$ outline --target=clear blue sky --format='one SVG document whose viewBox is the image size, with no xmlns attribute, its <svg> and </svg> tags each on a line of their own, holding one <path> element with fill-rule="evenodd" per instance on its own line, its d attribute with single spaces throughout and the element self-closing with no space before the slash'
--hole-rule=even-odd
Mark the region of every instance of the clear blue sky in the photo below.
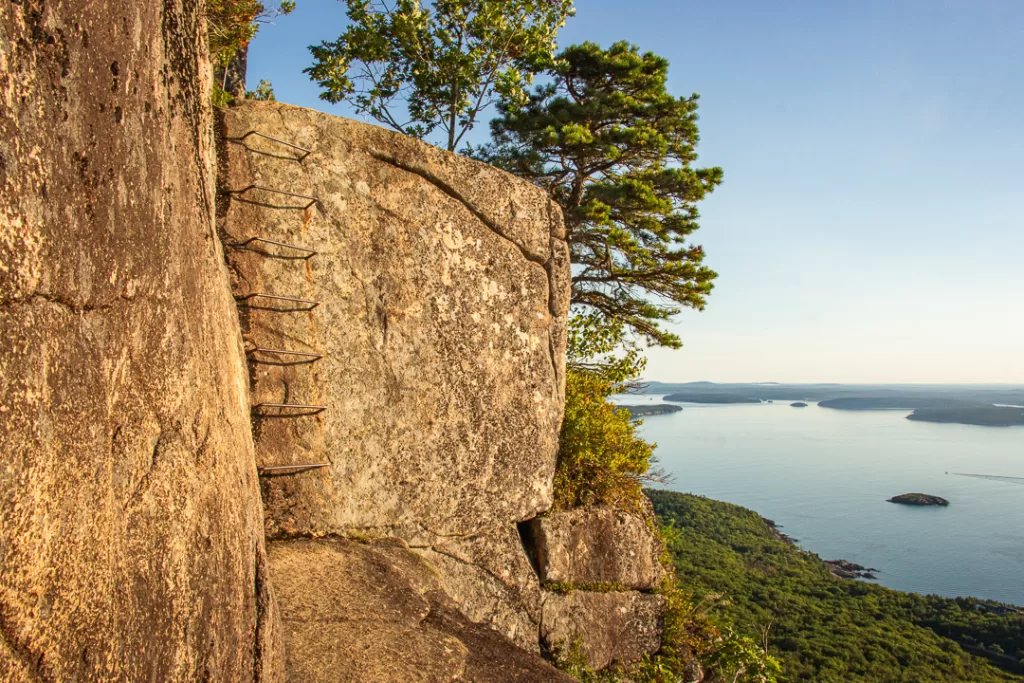
<svg viewBox="0 0 1024 683">
<path fill-rule="evenodd" d="M 686 343 L 681 351 L 652 350 L 646 378 L 665 381 L 900 382 L 1024 382 L 1024 0 L 631 0 L 577 0 L 578 14 L 561 34 L 561 45 L 590 40 L 606 45 L 623 38 L 670 59 L 670 87 L 676 94 L 701 94 L 701 164 L 723 166 L 726 183 L 702 206 L 702 227 L 696 236 L 720 276 L 706 311 L 682 313 L 676 326 Z M 279 100 L 346 116 L 348 109 L 318 100 L 316 88 L 301 71 L 310 63 L 307 45 L 338 36 L 344 26 L 344 4 L 335 0 L 298 0 L 297 12 L 260 31 L 250 52 L 250 86 L 261 78 L 271 79 Z"/>
</svg>

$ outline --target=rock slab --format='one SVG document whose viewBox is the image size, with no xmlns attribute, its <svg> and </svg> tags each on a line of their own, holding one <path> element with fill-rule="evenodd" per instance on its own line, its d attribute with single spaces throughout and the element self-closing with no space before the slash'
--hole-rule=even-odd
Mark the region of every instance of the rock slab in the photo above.
<svg viewBox="0 0 1024 683">
<path fill-rule="evenodd" d="M 249 420 L 248 382 L 237 317 L 214 227 L 214 153 L 201 3 L 180 1 L 90 2 L 0 2 L 0 454 L 0 681 L 280 681 L 273 606 L 267 581 L 260 499 Z"/>
<path fill-rule="evenodd" d="M 491 167 L 377 127 L 279 103 L 250 102 L 222 113 L 221 233 L 226 243 L 237 245 L 257 236 L 316 251 L 316 255 L 259 242 L 227 250 L 237 296 L 248 297 L 241 325 L 248 346 L 321 354 L 324 358 L 307 363 L 261 351 L 252 355 L 253 402 L 327 406 L 324 413 L 281 418 L 273 408 L 256 416 L 256 455 L 261 467 L 326 461 L 331 467 L 303 475 L 267 480 L 263 487 L 268 535 L 344 533 L 350 530 L 412 525 L 439 536 L 464 535 L 530 518 L 550 506 L 563 401 L 565 332 L 570 274 L 561 214 L 542 190 Z M 309 149 L 309 154 L 252 134 L 252 130 Z M 306 304 L 267 299 L 259 294 L 293 297 L 317 303 Z"/>
<path fill-rule="evenodd" d="M 593 507 L 554 512 L 529 521 L 529 534 L 535 548 L 538 571 L 542 581 L 574 585 L 600 583 L 613 583 L 639 590 L 649 590 L 657 586 L 665 573 L 659 562 L 660 544 L 644 516 L 606 507 Z"/>
<path fill-rule="evenodd" d="M 547 649 L 557 652 L 578 643 L 590 666 L 596 670 L 603 670 L 615 664 L 627 664 L 638 661 L 646 654 L 653 654 L 660 648 L 664 619 L 664 598 L 658 595 L 635 592 L 593 592 L 576 590 L 565 594 L 547 593 L 544 600 L 541 633 L 542 640 Z"/>
<path fill-rule="evenodd" d="M 356 543 L 340 539 L 275 541 L 269 544 L 271 575 L 278 594 L 285 634 L 288 680 L 327 683 L 455 682 L 496 683 L 570 683 L 574 681 L 537 656 L 524 651 L 489 627 L 469 621 L 445 593 L 433 566 L 398 542 Z"/>
<path fill-rule="evenodd" d="M 438 569 L 445 589 L 470 619 L 487 623 L 525 649 L 539 651 L 540 587 L 515 525 L 550 507 L 564 395 L 564 356 L 570 273 L 561 213 L 542 190 L 493 168 L 386 130 L 288 105 L 251 102 L 221 113 L 219 228 L 233 276 L 234 293 L 243 300 L 242 327 L 250 351 L 253 403 L 323 406 L 324 411 L 257 409 L 254 425 L 258 462 L 265 467 L 319 462 L 330 466 L 295 476 L 263 479 L 267 534 L 272 538 L 353 533 L 402 537 Z M 279 351 L 315 354 L 311 359 Z"/>
</svg>

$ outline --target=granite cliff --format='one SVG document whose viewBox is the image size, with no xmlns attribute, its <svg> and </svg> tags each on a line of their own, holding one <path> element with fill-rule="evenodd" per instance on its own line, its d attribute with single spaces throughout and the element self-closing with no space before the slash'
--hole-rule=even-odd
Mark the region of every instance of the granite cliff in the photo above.
<svg viewBox="0 0 1024 683">
<path fill-rule="evenodd" d="M 562 416 L 570 269 L 561 216 L 543 192 L 498 170 L 378 128 L 283 104 L 249 103 L 213 114 L 201 8 L 182 1 L 136 3 L 12 2 L 0 6 L 0 442 L 0 676 L 3 680 L 304 681 L 570 681 L 538 655 L 577 641 L 595 668 L 636 659 L 660 645 L 662 599 L 650 592 L 662 575 L 648 518 L 607 510 L 549 512 Z M 587 590 L 597 582 L 617 590 Z"/>
<path fill-rule="evenodd" d="M 246 364 L 220 243 L 214 231 L 214 152 L 202 10 L 191 2 L 38 2 L 0 3 L 0 453 L 0 679 L 7 681 L 280 681 L 279 636 L 268 584 L 260 497 L 250 424 Z"/>
</svg>

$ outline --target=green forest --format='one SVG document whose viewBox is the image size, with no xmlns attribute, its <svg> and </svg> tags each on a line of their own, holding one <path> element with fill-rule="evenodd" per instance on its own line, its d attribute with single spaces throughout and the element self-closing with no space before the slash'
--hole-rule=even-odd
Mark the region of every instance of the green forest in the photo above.
<svg viewBox="0 0 1024 683">
<path fill-rule="evenodd" d="M 780 539 L 766 521 L 754 512 L 738 506 L 693 495 L 662 491 L 648 491 L 664 530 L 665 541 L 681 585 L 717 604 L 713 611 L 716 620 L 757 641 L 767 640 L 769 652 L 783 663 L 782 681 L 904 683 L 1024 681 L 1024 614 L 1005 605 L 968 598 L 950 599 L 896 591 L 866 582 L 835 578 L 817 556 Z"/>
</svg>

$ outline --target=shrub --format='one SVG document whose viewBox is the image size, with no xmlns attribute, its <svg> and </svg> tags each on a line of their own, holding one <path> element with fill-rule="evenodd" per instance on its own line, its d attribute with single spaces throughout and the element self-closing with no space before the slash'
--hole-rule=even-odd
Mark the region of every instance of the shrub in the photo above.
<svg viewBox="0 0 1024 683">
<path fill-rule="evenodd" d="M 266 23 L 278 16 L 289 14 L 296 7 L 292 0 L 283 0 L 276 9 L 268 9 L 260 0 L 207 0 L 207 20 L 208 42 L 211 58 L 217 67 L 226 68 L 239 50 L 248 44 L 258 30 L 260 23 Z"/>
<path fill-rule="evenodd" d="M 560 451 L 554 486 L 556 507 L 564 509 L 584 505 L 603 504 L 637 511 L 643 495 L 641 485 L 649 469 L 654 446 L 639 438 L 635 432 L 637 423 L 632 422 L 628 411 L 618 410 L 607 400 L 615 386 L 596 372 L 570 368 L 567 373 L 565 415 L 560 440 Z"/>
</svg>

